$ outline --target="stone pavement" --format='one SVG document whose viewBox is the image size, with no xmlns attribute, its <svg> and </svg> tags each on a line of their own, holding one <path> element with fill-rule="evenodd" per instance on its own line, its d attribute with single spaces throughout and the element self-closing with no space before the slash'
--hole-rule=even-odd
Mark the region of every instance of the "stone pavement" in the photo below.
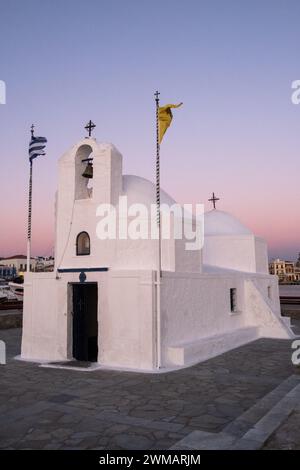
<svg viewBox="0 0 300 470">
<path fill-rule="evenodd" d="M 22 326 L 22 319 L 23 315 L 22 310 L 13 309 L 11 310 L 0 310 L 0 330 L 2 329 L 15 328 L 21 328 Z"/>
<path fill-rule="evenodd" d="M 289 417 L 285 421 L 271 436 L 264 445 L 263 449 L 272 450 L 276 449 L 289 450 L 300 450 L 300 408 L 291 413 Z"/>
<path fill-rule="evenodd" d="M 148 374 L 98 370 L 91 372 L 44 368 L 34 364 L 13 360 L 20 352 L 20 329 L 0 330 L 0 338 L 6 342 L 8 351 L 8 364 L 0 367 L 0 448 L 11 449 L 164 449 L 178 446 L 179 442 L 196 432 L 206 439 L 219 436 L 224 448 L 229 448 L 233 441 L 225 436 L 239 433 L 245 417 L 250 423 L 253 415 L 257 416 L 257 420 L 263 419 L 261 407 L 273 399 L 274 407 L 282 400 L 287 400 L 286 396 L 300 380 L 300 370 L 291 364 L 291 340 L 262 339 L 187 369 L 163 374 Z M 293 410 L 281 425 L 289 427 L 289 419 L 294 427 L 300 427 L 299 412 Z M 278 435 L 271 443 L 266 445 L 276 445 Z"/>
<path fill-rule="evenodd" d="M 204 449 L 211 450 L 219 449 L 226 450 L 257 450 L 263 448 L 268 440 L 281 426 L 295 411 L 299 405 L 300 399 L 300 377 L 297 375 L 292 375 L 277 387 L 258 401 L 250 408 L 232 422 L 225 426 L 221 432 L 217 433 L 211 433 L 200 431 L 194 431 L 175 444 L 171 449 L 190 450 L 200 450 Z"/>
</svg>

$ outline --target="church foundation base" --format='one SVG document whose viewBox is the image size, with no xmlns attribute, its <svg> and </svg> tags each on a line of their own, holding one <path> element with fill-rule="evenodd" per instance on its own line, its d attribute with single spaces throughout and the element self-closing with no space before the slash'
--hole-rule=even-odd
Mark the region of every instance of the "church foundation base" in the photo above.
<svg viewBox="0 0 300 470">
<path fill-rule="evenodd" d="M 211 358 L 255 340 L 259 337 L 257 327 L 249 327 L 220 335 L 216 335 L 206 338 L 200 339 L 199 341 L 168 347 L 167 354 L 168 362 L 176 366 L 186 366 L 201 362 Z"/>
</svg>

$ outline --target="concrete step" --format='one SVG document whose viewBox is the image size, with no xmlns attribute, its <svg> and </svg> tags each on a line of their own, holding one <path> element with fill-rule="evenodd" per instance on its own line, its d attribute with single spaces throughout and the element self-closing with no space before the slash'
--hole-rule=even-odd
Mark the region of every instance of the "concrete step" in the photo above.
<svg viewBox="0 0 300 470">
<path fill-rule="evenodd" d="M 211 433 L 198 430 L 194 431 L 178 442 L 170 449 L 174 450 L 233 450 L 260 449 L 271 435 L 283 422 L 300 402 L 300 376 L 292 375 L 236 419 L 230 423 L 219 433 Z"/>
<path fill-rule="evenodd" d="M 277 387 L 267 394 L 254 405 L 228 425 L 222 430 L 225 432 L 240 438 L 271 410 L 281 400 L 292 390 L 300 384 L 300 376 L 292 375 L 280 383 Z"/>
<path fill-rule="evenodd" d="M 230 445 L 229 449 L 236 450 L 254 450 L 261 449 L 267 440 L 279 427 L 288 417 L 299 403 L 300 399 L 300 383 L 289 392 L 264 416 L 238 440 Z"/>
</svg>

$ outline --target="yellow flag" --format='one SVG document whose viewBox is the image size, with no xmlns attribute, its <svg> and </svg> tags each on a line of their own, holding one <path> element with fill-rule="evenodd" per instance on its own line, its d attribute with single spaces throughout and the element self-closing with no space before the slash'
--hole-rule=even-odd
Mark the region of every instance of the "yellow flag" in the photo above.
<svg viewBox="0 0 300 470">
<path fill-rule="evenodd" d="M 158 117 L 159 123 L 159 142 L 160 144 L 166 131 L 170 125 L 173 117 L 172 113 L 171 108 L 176 108 L 180 107 L 183 103 L 181 103 L 177 105 L 173 104 L 168 104 L 162 107 L 159 107 Z"/>
</svg>

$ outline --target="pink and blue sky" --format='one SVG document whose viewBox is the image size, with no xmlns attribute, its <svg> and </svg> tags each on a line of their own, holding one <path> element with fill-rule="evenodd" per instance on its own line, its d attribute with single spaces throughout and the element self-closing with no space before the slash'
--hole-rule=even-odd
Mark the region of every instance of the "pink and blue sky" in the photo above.
<svg viewBox="0 0 300 470">
<path fill-rule="evenodd" d="M 27 151 L 31 124 L 35 122 L 37 135 L 44 135 L 48 138 L 47 155 L 34 161 L 33 237 L 32 248 L 35 255 L 52 255 L 54 242 L 54 196 L 57 178 L 57 160 L 64 151 L 85 135 L 84 126 L 90 118 L 97 124 L 95 135 L 98 140 L 113 142 L 123 154 L 125 172 L 154 180 L 155 136 L 154 90 L 160 89 L 162 103 L 184 101 L 184 107 L 174 111 L 174 121 L 163 142 L 161 151 L 162 167 L 161 172 L 162 186 L 181 203 L 206 202 L 213 190 L 221 199 L 217 207 L 232 213 L 259 235 L 267 239 L 270 255 L 294 259 L 300 249 L 300 107 L 291 103 L 291 82 L 300 78 L 299 46 L 300 42 L 300 3 L 296 0 L 281 1 L 277 0 L 248 1 L 234 0 L 42 0 L 0 0 L 0 79 L 7 83 L 7 105 L 0 105 L 0 153 L 1 159 L 0 256 L 26 252 L 27 191 L 29 166 Z"/>
</svg>

